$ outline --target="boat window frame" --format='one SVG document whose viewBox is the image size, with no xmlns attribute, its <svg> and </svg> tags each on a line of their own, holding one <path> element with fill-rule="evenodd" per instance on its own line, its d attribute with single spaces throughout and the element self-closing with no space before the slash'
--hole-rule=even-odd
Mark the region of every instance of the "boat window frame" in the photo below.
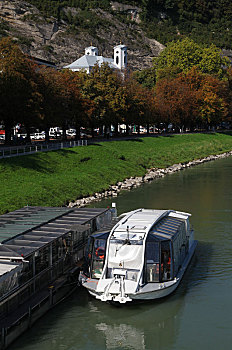
<svg viewBox="0 0 232 350">
<path fill-rule="evenodd" d="M 90 277 L 96 279 L 100 279 L 100 277 L 96 277 L 93 272 L 94 264 L 95 262 L 102 263 L 99 265 L 102 265 L 102 272 L 100 273 L 103 273 L 104 265 L 105 265 L 105 261 L 107 246 L 107 239 L 98 236 L 96 237 L 91 237 L 92 241 L 93 242 L 90 242 L 91 247 L 91 251 L 89 250 L 90 255 L 91 254 L 90 262 L 89 267 L 90 265 L 89 271 Z M 95 244 L 95 243 L 98 239 L 98 241 L 103 241 L 105 242 L 104 249 L 104 256 L 102 259 L 100 256 L 98 257 L 95 256 L 96 252 L 97 249 L 101 247 L 102 246 L 97 247 L 96 249 Z"/>
<path fill-rule="evenodd" d="M 143 273 L 143 279 L 144 283 L 159 283 L 160 279 L 160 241 L 156 240 L 151 241 L 147 240 L 146 239 L 145 246 L 145 250 Z M 159 269 L 158 276 L 158 280 L 156 281 L 148 281 L 147 278 L 147 245 L 149 243 L 158 244 L 159 258 L 159 259 L 158 263 L 154 263 L 153 265 L 156 265 L 154 268 L 157 268 L 157 265 L 158 265 L 158 271 Z"/>
</svg>

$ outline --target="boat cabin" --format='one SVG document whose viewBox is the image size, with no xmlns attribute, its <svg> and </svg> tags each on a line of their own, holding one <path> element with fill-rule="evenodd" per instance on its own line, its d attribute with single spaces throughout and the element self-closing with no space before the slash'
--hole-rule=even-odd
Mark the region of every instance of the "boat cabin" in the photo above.
<svg viewBox="0 0 232 350">
<path fill-rule="evenodd" d="M 136 282 L 140 279 L 142 284 L 170 281 L 174 279 L 178 272 L 188 251 L 189 245 L 189 225 L 188 220 L 180 215 L 174 214 L 170 211 L 169 215 L 163 217 L 152 225 L 146 234 L 147 226 L 140 223 L 124 225 L 115 226 L 111 232 L 109 230 L 94 234 L 90 237 L 86 253 L 86 258 L 87 268 L 85 271 L 88 276 L 93 279 L 100 279 L 104 271 L 105 278 L 112 278 L 117 275 L 125 275 L 125 279 Z"/>
</svg>

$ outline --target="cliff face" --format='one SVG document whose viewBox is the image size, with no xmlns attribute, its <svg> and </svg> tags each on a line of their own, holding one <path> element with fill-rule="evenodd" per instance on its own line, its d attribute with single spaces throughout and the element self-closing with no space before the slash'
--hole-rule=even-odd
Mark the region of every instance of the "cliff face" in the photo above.
<svg viewBox="0 0 232 350">
<path fill-rule="evenodd" d="M 73 31 L 65 20 L 58 21 L 54 18 L 44 18 L 37 8 L 24 1 L 14 0 L 9 1 L 1 0 L 0 7 L 0 20 L 4 25 L 4 29 L 6 34 L 16 39 L 24 52 L 36 57 L 55 62 L 59 68 L 69 64 L 84 54 L 84 48 L 92 44 L 98 47 L 99 53 L 107 57 L 112 57 L 113 51 L 113 46 L 120 43 L 120 41 L 128 47 L 128 65 L 133 70 L 146 68 L 152 66 L 152 57 L 157 56 L 164 46 L 155 40 L 146 37 L 138 24 L 139 20 L 139 8 L 129 9 L 134 22 L 125 21 L 121 21 L 114 16 L 113 7 L 111 12 L 107 12 L 100 9 L 95 9 L 91 10 L 91 14 L 92 18 L 98 18 L 99 25 L 96 30 L 88 31 L 82 29 Z M 78 16 L 78 9 L 68 8 L 64 10 Z"/>
</svg>

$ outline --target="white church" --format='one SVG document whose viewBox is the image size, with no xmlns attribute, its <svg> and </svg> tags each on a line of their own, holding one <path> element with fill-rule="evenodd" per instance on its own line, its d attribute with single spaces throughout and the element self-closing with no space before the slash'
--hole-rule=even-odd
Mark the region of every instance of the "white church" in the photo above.
<svg viewBox="0 0 232 350">
<path fill-rule="evenodd" d="M 121 44 L 114 47 L 114 58 L 107 58 L 102 56 L 98 56 L 98 51 L 97 47 L 92 46 L 85 48 L 85 55 L 84 55 L 72 63 L 64 67 L 73 71 L 77 71 L 84 70 L 89 74 L 94 66 L 96 64 L 100 66 L 104 63 L 106 63 L 113 69 L 123 70 L 126 69 L 127 65 L 127 47 Z"/>
</svg>

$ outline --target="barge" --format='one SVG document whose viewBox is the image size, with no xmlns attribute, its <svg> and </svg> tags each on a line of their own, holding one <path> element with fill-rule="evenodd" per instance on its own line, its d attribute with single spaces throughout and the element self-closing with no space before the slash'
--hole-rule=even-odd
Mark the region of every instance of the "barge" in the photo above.
<svg viewBox="0 0 232 350">
<path fill-rule="evenodd" d="M 114 214 L 113 209 L 91 208 L 71 208 L 35 207 L 29 206 L 0 216 L 0 343 L 0 349 L 5 349 L 19 336 L 31 326 L 34 322 L 75 289 L 78 285 L 77 281 L 86 245 L 91 234 L 112 222 Z"/>
<path fill-rule="evenodd" d="M 110 230 L 104 230 L 103 232 L 92 235 L 89 242 L 86 258 L 87 263 L 86 268 L 80 275 L 80 279 L 84 287 L 88 290 L 90 294 L 104 302 L 125 303 L 138 300 L 149 300 L 161 298 L 166 296 L 173 292 L 178 286 L 185 272 L 194 253 L 197 243 L 194 239 L 194 233 L 190 225 L 189 218 L 192 214 L 171 210 L 158 210 L 138 209 L 132 212 L 121 214 L 121 220 Z"/>
</svg>

